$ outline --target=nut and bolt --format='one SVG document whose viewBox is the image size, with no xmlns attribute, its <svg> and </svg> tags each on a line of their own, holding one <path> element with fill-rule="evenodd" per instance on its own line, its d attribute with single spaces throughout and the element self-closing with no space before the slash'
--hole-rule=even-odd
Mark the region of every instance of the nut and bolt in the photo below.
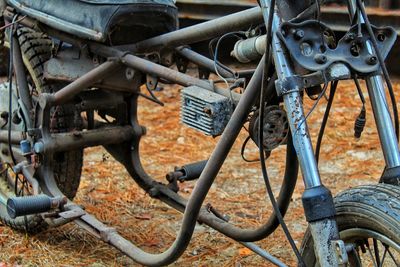
<svg viewBox="0 0 400 267">
<path fill-rule="evenodd" d="M 372 65 L 376 65 L 378 61 L 377 57 L 375 56 L 369 56 L 366 61 L 368 63 L 366 64 Z"/>
<path fill-rule="evenodd" d="M 314 58 L 315 62 L 319 64 L 325 64 L 328 60 L 326 56 L 322 54 L 317 54 Z"/>
<path fill-rule="evenodd" d="M 295 30 L 294 37 L 296 40 L 302 40 L 300 39 L 304 38 L 305 34 L 303 30 L 297 30 L 296 32 Z"/>
<path fill-rule="evenodd" d="M 354 33 L 350 33 L 345 36 L 345 40 L 346 42 L 350 42 L 355 40 L 356 36 Z"/>
</svg>

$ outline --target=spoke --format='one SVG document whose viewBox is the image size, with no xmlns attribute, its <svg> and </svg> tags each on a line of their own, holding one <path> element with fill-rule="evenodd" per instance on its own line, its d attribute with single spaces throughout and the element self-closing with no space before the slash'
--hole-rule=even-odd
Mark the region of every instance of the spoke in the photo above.
<svg viewBox="0 0 400 267">
<path fill-rule="evenodd" d="M 374 257 L 371 250 L 369 245 L 368 240 L 366 240 L 364 241 L 368 251 L 373 262 L 374 267 L 378 267 L 378 266 Z"/>
<path fill-rule="evenodd" d="M 378 244 L 378 242 L 374 237 L 373 242 L 374 252 L 377 265 L 380 266 L 381 266 L 380 259 L 379 249 Z"/>
<path fill-rule="evenodd" d="M 393 260 L 396 266 L 400 266 L 400 264 L 398 263 L 390 250 L 390 248 L 387 249 L 388 253 Z"/>
<path fill-rule="evenodd" d="M 379 267 L 382 267 L 385 260 L 385 258 L 387 254 L 387 249 L 388 247 L 387 246 L 383 244 L 385 248 L 382 258 L 382 261 L 381 259 Z"/>
</svg>

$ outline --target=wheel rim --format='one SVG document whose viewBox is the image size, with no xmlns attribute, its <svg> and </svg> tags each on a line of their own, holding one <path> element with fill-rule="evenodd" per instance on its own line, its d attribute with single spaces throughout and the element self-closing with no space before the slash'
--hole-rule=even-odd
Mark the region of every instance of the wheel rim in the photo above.
<svg viewBox="0 0 400 267">
<path fill-rule="evenodd" d="M 396 267 L 400 266 L 400 244 L 398 244 L 393 240 L 375 231 L 361 228 L 354 228 L 341 231 L 340 235 L 346 244 L 351 244 L 355 247 L 349 254 L 350 266 L 359 266 L 388 267 L 394 266 Z"/>
</svg>

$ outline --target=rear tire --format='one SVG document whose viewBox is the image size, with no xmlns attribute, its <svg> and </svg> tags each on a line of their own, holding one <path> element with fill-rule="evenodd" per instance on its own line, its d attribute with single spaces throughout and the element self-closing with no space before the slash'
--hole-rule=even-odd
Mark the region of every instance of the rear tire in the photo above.
<svg viewBox="0 0 400 267">
<path fill-rule="evenodd" d="M 362 266 L 369 266 L 373 261 L 371 254 L 377 258 L 375 251 L 374 243 L 377 243 L 378 251 L 381 246 L 380 257 L 382 259 L 384 252 L 384 244 L 391 247 L 389 250 L 392 254 L 395 260 L 391 259 L 390 253 L 386 252 L 385 261 L 382 266 L 400 266 L 400 234 L 400 188 L 392 185 L 382 184 L 374 185 L 363 186 L 347 190 L 339 194 L 335 199 L 335 204 L 337 212 L 337 221 L 341 237 L 346 243 L 356 244 L 355 248 L 357 252 L 350 253 L 349 257 L 351 261 L 348 266 L 357 266 L 357 260 L 359 259 Z M 307 267 L 312 266 L 319 266 L 316 261 L 313 245 L 313 241 L 309 229 L 308 229 L 305 235 L 302 246 L 302 255 Z M 363 249 L 368 248 L 366 240 L 371 248 L 364 253 Z"/>
<path fill-rule="evenodd" d="M 22 56 L 27 73 L 28 81 L 32 90 L 32 95 L 37 95 L 44 92 L 49 93 L 56 91 L 58 87 L 53 84 L 48 84 L 43 77 L 44 71 L 44 63 L 51 58 L 52 42 L 44 33 L 36 32 L 28 28 L 19 28 L 17 32 L 21 48 Z M 79 186 L 83 159 L 83 150 L 58 153 L 54 155 L 53 164 L 55 178 L 59 188 L 69 199 L 74 199 Z M 0 220 L 5 224 L 17 230 L 24 230 L 30 232 L 37 232 L 45 229 L 47 225 L 40 215 L 34 215 L 11 219 L 8 214 L 4 203 L 0 203 Z M 74 118 L 74 109 L 63 107 L 56 107 L 51 117 L 55 119 L 51 127 L 51 132 L 67 132 L 77 128 L 79 123 Z M 15 195 L 13 188 L 7 182 L 7 177 L 2 177 L 0 184 L 0 193 L 7 198 Z"/>
</svg>

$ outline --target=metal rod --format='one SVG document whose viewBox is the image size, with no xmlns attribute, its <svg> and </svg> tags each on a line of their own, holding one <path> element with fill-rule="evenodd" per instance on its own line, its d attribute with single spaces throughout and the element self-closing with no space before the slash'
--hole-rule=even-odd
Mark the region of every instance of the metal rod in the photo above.
<svg viewBox="0 0 400 267">
<path fill-rule="evenodd" d="M 240 244 L 241 244 L 249 249 L 258 255 L 274 264 L 279 267 L 287 267 L 287 265 L 286 265 L 278 259 L 270 254 L 266 251 L 261 248 L 255 244 L 253 243 L 244 242 L 240 242 Z"/>
<path fill-rule="evenodd" d="M 306 188 L 316 187 L 322 185 L 321 181 L 316 160 L 315 160 L 313 148 L 304 113 L 300 91 L 303 88 L 290 88 L 291 92 L 284 95 L 284 99 L 293 138 L 293 142 L 296 150 L 303 175 L 303 178 Z M 291 64 L 287 59 L 286 51 L 283 47 L 278 37 L 274 34 L 272 46 L 276 70 L 280 80 L 284 80 L 295 75 L 294 71 Z M 275 15 L 273 32 L 277 32 L 279 28 L 279 17 Z"/>
<path fill-rule="evenodd" d="M 134 131 L 132 127 L 128 126 L 121 127 L 117 126 L 115 127 L 106 127 L 98 129 L 78 132 L 74 132 L 51 134 L 50 139 L 43 139 L 35 144 L 34 148 L 36 153 L 51 153 L 63 151 L 69 151 L 92 146 L 104 145 L 117 144 L 132 140 L 134 136 Z"/>
<path fill-rule="evenodd" d="M 120 62 L 112 60 L 114 61 L 107 61 L 76 80 L 55 93 L 53 100 L 55 105 L 59 105 L 71 99 L 76 95 L 89 87 L 100 80 L 106 75 L 114 70 L 120 66 Z"/>
<path fill-rule="evenodd" d="M 160 48 L 171 47 L 177 47 L 188 44 L 191 44 L 210 39 L 224 34 L 230 32 L 241 30 L 250 26 L 256 26 L 263 23 L 263 19 L 261 11 L 259 7 L 255 7 L 250 9 L 202 23 L 179 30 L 148 39 L 137 43 L 133 45 L 129 45 L 117 47 L 117 48 L 133 52 L 145 53 L 157 50 Z"/>
<path fill-rule="evenodd" d="M 25 139 L 25 133 L 23 132 L 15 131 L 11 131 L 11 141 L 10 139 L 11 144 L 18 145 L 19 145 L 21 141 Z M 0 142 L 3 143 L 7 143 L 8 141 L 8 130 L 0 130 Z"/>
<path fill-rule="evenodd" d="M 178 54 L 184 57 L 188 60 L 204 68 L 205 68 L 211 72 L 216 73 L 215 69 L 216 67 L 218 71 L 220 75 L 221 75 L 225 78 L 234 78 L 234 75 L 225 69 L 221 67 L 212 60 L 186 47 L 178 47 L 176 50 Z"/>
<path fill-rule="evenodd" d="M 26 78 L 26 74 L 22 57 L 22 54 L 20 45 L 19 40 L 17 36 L 13 35 L 13 46 L 14 46 L 12 50 L 13 52 L 13 56 L 14 68 L 18 87 L 18 91 L 23 103 L 27 110 L 32 110 L 33 106 L 30 94 L 28 83 Z M 25 119 L 29 119 L 31 118 L 27 118 Z"/>
<path fill-rule="evenodd" d="M 205 89 L 210 90 L 230 98 L 231 97 L 233 98 L 234 102 L 238 102 L 240 98 L 240 94 L 235 93 L 228 90 L 215 87 L 208 81 L 199 79 L 193 77 L 168 68 L 139 57 L 120 51 L 120 50 L 100 45 L 92 45 L 92 47 L 96 53 L 108 57 L 118 57 L 122 63 L 132 68 L 140 71 L 144 73 L 168 80 L 183 86 L 190 86 L 195 85 L 201 87 Z"/>
<path fill-rule="evenodd" d="M 386 164 L 386 167 L 391 168 L 400 166 L 400 153 L 393 124 L 393 122 L 388 105 L 386 97 L 384 84 L 381 76 L 377 75 L 369 78 L 368 77 L 366 81 L 375 120 Z"/>
</svg>

